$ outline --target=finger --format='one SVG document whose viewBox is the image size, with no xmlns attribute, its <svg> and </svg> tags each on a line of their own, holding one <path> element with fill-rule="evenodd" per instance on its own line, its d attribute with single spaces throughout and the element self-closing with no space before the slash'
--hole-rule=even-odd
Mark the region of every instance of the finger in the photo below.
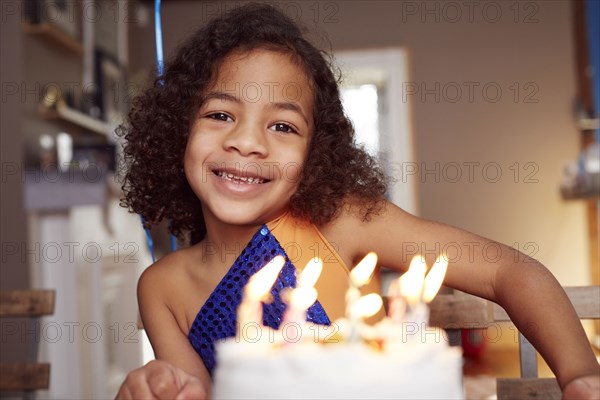
<svg viewBox="0 0 600 400">
<path fill-rule="evenodd" d="M 145 378 L 139 374 L 134 373 L 130 373 L 126 380 L 122 385 L 116 397 L 117 400 L 147 400 L 156 400 L 156 398 L 152 393 Z"/>
<path fill-rule="evenodd" d="M 567 385 L 563 393 L 563 397 L 565 400 L 576 399 L 600 400 L 600 379 L 597 377 L 582 377 L 584 378 L 579 378 L 573 381 Z"/>
<path fill-rule="evenodd" d="M 204 400 L 208 397 L 205 389 L 200 380 L 194 377 L 192 377 L 186 381 L 180 391 L 175 398 L 177 400 Z"/>
<path fill-rule="evenodd" d="M 128 388 L 127 388 L 124 383 L 120 388 L 115 398 L 115 400 L 132 400 L 133 398 Z"/>
<path fill-rule="evenodd" d="M 156 399 L 173 399 L 179 393 L 181 386 L 179 379 L 175 371 L 172 367 L 165 367 L 161 368 L 158 368 L 150 372 L 147 379 L 151 393 Z"/>
</svg>

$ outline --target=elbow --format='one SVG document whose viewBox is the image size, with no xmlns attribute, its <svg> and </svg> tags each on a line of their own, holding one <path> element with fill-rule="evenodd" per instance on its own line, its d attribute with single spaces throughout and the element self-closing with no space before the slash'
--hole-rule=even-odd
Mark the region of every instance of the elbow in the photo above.
<svg viewBox="0 0 600 400">
<path fill-rule="evenodd" d="M 515 296 L 515 293 L 528 294 L 537 293 L 546 289 L 550 286 L 560 286 L 560 285 L 550 270 L 538 261 L 516 250 L 512 249 L 514 258 L 499 265 L 495 272 L 495 276 L 493 280 L 493 293 L 494 301 L 502 305 Z"/>
</svg>

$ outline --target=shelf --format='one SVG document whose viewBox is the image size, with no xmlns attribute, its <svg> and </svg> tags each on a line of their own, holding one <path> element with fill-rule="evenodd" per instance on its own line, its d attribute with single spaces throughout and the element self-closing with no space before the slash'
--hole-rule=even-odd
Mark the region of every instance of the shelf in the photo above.
<svg viewBox="0 0 600 400">
<path fill-rule="evenodd" d="M 589 189 L 581 191 L 575 191 L 561 189 L 561 193 L 563 200 L 600 200 L 600 191 L 599 187 L 594 189 Z"/>
<path fill-rule="evenodd" d="M 68 210 L 73 207 L 95 205 L 105 205 L 107 201 L 107 195 L 108 191 L 104 174 L 98 175 L 96 170 L 92 172 L 84 170 L 77 170 L 73 169 L 61 173 L 55 179 L 54 174 L 52 179 L 43 179 L 44 171 L 42 170 L 35 174 L 30 174 L 26 176 L 23 194 L 23 203 L 25 210 L 36 212 L 55 210 Z"/>
<path fill-rule="evenodd" d="M 599 119 L 597 118 L 582 118 L 577 121 L 577 125 L 579 130 L 583 131 L 588 130 L 595 130 L 599 128 L 600 126 Z"/>
<path fill-rule="evenodd" d="M 561 195 L 564 200 L 593 200 L 595 199 L 600 200 L 600 185 L 597 185 L 600 179 L 598 174 L 591 174 L 590 179 L 592 180 L 591 184 L 587 186 L 577 187 L 561 187 Z"/>
<path fill-rule="evenodd" d="M 23 25 L 23 29 L 25 33 L 46 38 L 75 54 L 82 57 L 84 53 L 84 47 L 79 41 L 60 29 L 48 23 L 33 24 L 25 22 Z"/>
<path fill-rule="evenodd" d="M 105 122 L 92 117 L 82 112 L 63 105 L 60 105 L 54 108 L 49 108 L 42 106 L 40 108 L 40 114 L 43 118 L 50 119 L 58 119 L 66 121 L 86 129 L 102 135 L 108 136 L 111 127 Z"/>
</svg>

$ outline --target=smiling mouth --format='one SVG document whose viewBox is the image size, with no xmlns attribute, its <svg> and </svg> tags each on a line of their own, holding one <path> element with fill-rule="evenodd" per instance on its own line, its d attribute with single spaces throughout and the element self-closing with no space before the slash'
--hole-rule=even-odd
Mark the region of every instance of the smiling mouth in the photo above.
<svg viewBox="0 0 600 400">
<path fill-rule="evenodd" d="M 269 182 L 269 180 L 257 177 L 247 176 L 240 176 L 230 172 L 220 170 L 216 170 L 212 172 L 217 176 L 224 180 L 240 184 L 261 184 Z"/>
</svg>

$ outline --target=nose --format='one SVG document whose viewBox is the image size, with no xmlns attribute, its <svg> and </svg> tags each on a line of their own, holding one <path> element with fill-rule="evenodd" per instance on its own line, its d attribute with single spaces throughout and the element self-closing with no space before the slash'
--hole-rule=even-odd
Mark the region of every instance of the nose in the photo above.
<svg viewBox="0 0 600 400">
<path fill-rule="evenodd" d="M 258 126 L 254 126 L 250 124 L 238 124 L 227 136 L 223 144 L 225 150 L 238 152 L 241 156 L 254 156 L 265 157 L 268 153 L 268 149 L 264 132 Z"/>
</svg>

